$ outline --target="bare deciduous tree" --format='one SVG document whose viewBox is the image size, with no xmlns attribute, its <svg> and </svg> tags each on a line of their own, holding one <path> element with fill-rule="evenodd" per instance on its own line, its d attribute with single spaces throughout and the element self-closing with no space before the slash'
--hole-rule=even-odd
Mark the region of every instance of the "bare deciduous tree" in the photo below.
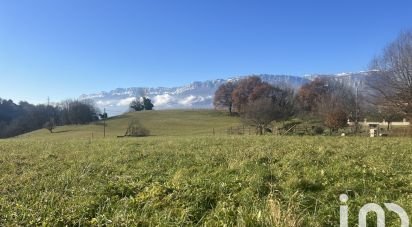
<svg viewBox="0 0 412 227">
<path fill-rule="evenodd" d="M 235 88 L 235 84 L 231 83 L 233 82 L 229 82 L 221 85 L 219 87 L 216 91 L 215 94 L 213 103 L 216 109 L 217 108 L 228 108 L 229 113 L 232 114 L 232 110 L 233 104 L 232 94 Z"/>
<path fill-rule="evenodd" d="M 344 110 L 340 109 L 335 109 L 324 114 L 324 122 L 327 127 L 330 128 L 330 133 L 339 129 L 347 126 L 347 122 L 348 116 L 346 112 Z"/>
<path fill-rule="evenodd" d="M 326 126 L 330 128 L 332 132 L 347 126 L 347 118 L 354 117 L 356 109 L 356 98 L 354 92 L 343 84 L 337 81 L 333 80 L 329 80 L 325 85 L 326 89 L 324 94 L 317 98 L 316 108 L 316 112 L 323 120 Z"/>
<path fill-rule="evenodd" d="M 254 126 L 256 129 L 256 134 L 262 135 L 264 130 L 270 123 L 276 119 L 276 115 L 278 114 L 278 110 L 272 102 L 272 100 L 268 98 L 261 98 L 247 104 L 244 108 L 244 110 L 241 115 L 243 122 L 250 125 Z"/>
<path fill-rule="evenodd" d="M 304 85 L 300 88 L 297 94 L 297 100 L 300 110 L 301 110 L 307 113 L 314 113 L 317 111 L 318 105 L 321 101 L 322 96 L 327 95 L 325 94 L 329 93 L 330 87 L 329 88 L 330 79 L 324 78 L 317 78 L 311 82 Z"/>
<path fill-rule="evenodd" d="M 260 77 L 256 76 L 252 76 L 246 78 L 239 81 L 236 87 L 232 93 L 233 106 L 238 112 L 242 112 L 244 107 L 248 104 L 250 95 L 252 94 L 255 88 L 263 83 Z"/>
<path fill-rule="evenodd" d="M 384 49 L 382 55 L 372 60 L 371 67 L 374 72 L 372 76 L 370 76 L 368 84 L 371 89 L 371 100 L 377 105 L 386 107 L 403 114 L 410 119 L 412 118 L 412 31 L 408 31 L 400 34 L 398 38 Z"/>
<path fill-rule="evenodd" d="M 256 127 L 256 134 L 262 135 L 264 130 L 272 121 L 284 119 L 290 117 L 294 112 L 294 96 L 292 90 L 284 89 L 277 88 L 269 85 L 269 86 L 264 85 L 258 89 L 260 96 L 250 96 L 255 98 L 250 98 L 249 102 L 246 104 L 241 113 L 242 120 L 246 123 L 255 127 Z"/>
<path fill-rule="evenodd" d="M 53 129 L 54 130 L 56 126 L 55 121 L 52 117 L 50 120 L 45 123 L 43 127 L 48 130 L 49 130 L 50 133 L 53 133 Z"/>
</svg>

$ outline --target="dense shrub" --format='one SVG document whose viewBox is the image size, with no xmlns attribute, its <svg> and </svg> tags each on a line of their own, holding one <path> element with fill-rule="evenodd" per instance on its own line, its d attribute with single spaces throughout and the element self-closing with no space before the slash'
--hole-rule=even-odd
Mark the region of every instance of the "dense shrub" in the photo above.
<svg viewBox="0 0 412 227">
<path fill-rule="evenodd" d="M 312 129 L 313 134 L 318 135 L 320 135 L 324 133 L 324 128 L 323 128 L 319 126 L 314 126 Z"/>
</svg>

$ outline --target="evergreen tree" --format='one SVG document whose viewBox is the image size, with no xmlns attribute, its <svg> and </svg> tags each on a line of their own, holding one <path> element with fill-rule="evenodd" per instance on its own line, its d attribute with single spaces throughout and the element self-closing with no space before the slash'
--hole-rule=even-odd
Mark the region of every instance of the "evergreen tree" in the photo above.
<svg viewBox="0 0 412 227">
<path fill-rule="evenodd" d="M 131 108 L 135 110 L 136 111 L 141 111 L 145 109 L 145 107 L 143 103 L 138 99 L 135 99 L 135 100 L 131 102 L 130 107 Z"/>
<path fill-rule="evenodd" d="M 143 97 L 143 101 L 144 109 L 147 110 L 153 110 L 154 105 L 152 103 L 150 99 L 146 97 Z"/>
</svg>

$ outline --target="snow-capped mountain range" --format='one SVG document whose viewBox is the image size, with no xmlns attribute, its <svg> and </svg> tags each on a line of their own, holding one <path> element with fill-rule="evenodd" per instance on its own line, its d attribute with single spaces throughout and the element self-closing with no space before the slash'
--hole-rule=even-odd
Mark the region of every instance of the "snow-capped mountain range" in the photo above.
<svg viewBox="0 0 412 227">
<path fill-rule="evenodd" d="M 121 114 L 129 110 L 129 105 L 136 97 L 145 96 L 149 97 L 155 105 L 155 109 L 177 109 L 188 108 L 192 109 L 213 108 L 213 97 L 216 90 L 221 84 L 230 81 L 236 81 L 248 76 L 240 76 L 227 79 L 208 80 L 201 82 L 194 82 L 184 86 L 167 88 L 166 87 L 150 88 L 139 87 L 123 88 L 118 88 L 108 92 L 103 92 L 86 95 L 81 95 L 78 99 L 92 99 L 101 110 L 105 108 L 110 116 Z M 332 77 L 352 87 L 357 86 L 363 86 L 365 78 L 370 72 L 366 71 L 355 73 L 344 73 L 332 75 L 317 74 L 301 76 L 277 75 L 267 75 L 269 74 L 254 75 L 260 77 L 265 81 L 273 85 L 284 85 L 292 87 L 296 89 L 316 78 L 321 77 Z"/>
</svg>

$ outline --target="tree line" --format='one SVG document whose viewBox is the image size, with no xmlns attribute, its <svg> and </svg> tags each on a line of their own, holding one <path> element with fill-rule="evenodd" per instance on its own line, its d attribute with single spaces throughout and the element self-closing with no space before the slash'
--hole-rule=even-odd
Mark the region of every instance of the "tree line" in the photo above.
<svg viewBox="0 0 412 227">
<path fill-rule="evenodd" d="M 293 115 L 295 111 L 294 99 L 294 90 L 284 87 L 276 87 L 262 81 L 260 77 L 252 76 L 236 82 L 229 82 L 221 85 L 215 93 L 214 101 L 214 105 L 217 109 L 226 108 L 231 115 L 240 115 L 243 121 L 255 126 L 258 134 L 262 134 L 268 124 L 275 120 L 285 119 Z"/>
<path fill-rule="evenodd" d="M 283 120 L 296 116 L 313 117 L 321 119 L 324 124 L 332 132 L 347 126 L 348 119 L 355 122 L 355 130 L 359 129 L 357 122 L 364 117 L 372 117 L 384 119 L 389 122 L 405 118 L 412 120 L 412 31 L 401 32 L 397 39 L 384 48 L 382 54 L 373 59 L 370 68 L 371 73 L 366 79 L 366 86 L 360 92 L 357 88 L 349 87 L 332 77 L 317 78 L 295 91 L 291 88 L 275 86 L 262 81 L 259 77 L 253 76 L 234 82 L 228 82 L 220 86 L 215 93 L 214 102 L 215 109 L 226 109 L 230 115 L 239 115 L 245 123 L 256 127 L 257 134 L 262 134 L 265 129 L 271 122 Z"/>
<path fill-rule="evenodd" d="M 268 129 L 268 125 L 274 121 L 278 121 L 285 120 L 294 116 L 317 116 L 322 118 L 326 126 L 333 130 L 337 130 L 345 125 L 355 102 L 353 92 L 342 84 L 330 78 L 317 79 L 303 86 L 297 91 L 293 90 L 292 88 L 275 86 L 262 81 L 258 76 L 251 76 L 233 83 L 229 82 L 222 85 L 217 89 L 214 99 L 214 106 L 218 109 L 227 109 L 231 115 L 238 115 L 245 123 L 256 127 L 257 134 L 263 134 L 264 130 Z"/>
<path fill-rule="evenodd" d="M 94 103 L 90 100 L 67 100 L 55 105 L 46 105 L 42 104 L 38 105 L 34 105 L 27 102 L 20 102 L 16 104 L 11 100 L 0 99 L 0 138 L 4 138 L 11 137 L 39 129 L 45 128 L 52 132 L 56 125 L 85 124 L 107 117 L 107 114 L 101 114 L 100 110 L 95 107 Z"/>
</svg>

